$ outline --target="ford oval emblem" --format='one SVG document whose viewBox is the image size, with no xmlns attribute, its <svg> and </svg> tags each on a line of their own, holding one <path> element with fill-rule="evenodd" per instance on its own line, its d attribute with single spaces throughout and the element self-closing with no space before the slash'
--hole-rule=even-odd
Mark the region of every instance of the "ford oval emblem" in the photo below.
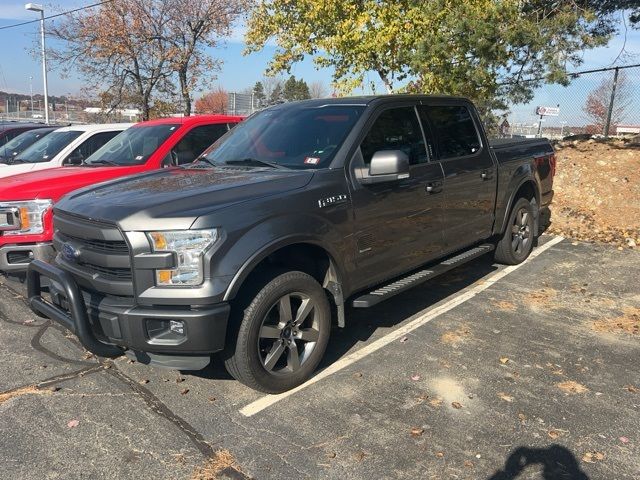
<svg viewBox="0 0 640 480">
<path fill-rule="evenodd" d="M 73 245 L 69 243 L 65 243 L 62 247 L 61 252 L 62 257 L 66 260 L 70 262 L 75 262 L 80 256 L 80 251 Z"/>
</svg>

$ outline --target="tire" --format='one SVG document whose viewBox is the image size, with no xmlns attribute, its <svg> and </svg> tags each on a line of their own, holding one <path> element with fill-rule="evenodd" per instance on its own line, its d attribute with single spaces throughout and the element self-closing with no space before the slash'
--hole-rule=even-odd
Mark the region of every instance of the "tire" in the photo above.
<svg viewBox="0 0 640 480">
<path fill-rule="evenodd" d="M 524 198 L 520 198 L 513 206 L 507 222 L 503 236 L 498 242 L 496 248 L 494 256 L 496 262 L 509 265 L 514 265 L 522 263 L 530 254 L 536 240 L 536 233 L 534 230 L 536 213 L 533 204 L 528 200 Z"/>
<path fill-rule="evenodd" d="M 223 356 L 226 369 L 234 378 L 253 389 L 269 393 L 279 393 L 292 389 L 307 380 L 316 369 L 324 354 L 329 339 L 331 324 L 331 308 L 324 290 L 314 278 L 303 272 L 293 271 L 275 275 L 258 287 L 256 295 L 237 305 L 237 332 L 230 340 Z"/>
</svg>

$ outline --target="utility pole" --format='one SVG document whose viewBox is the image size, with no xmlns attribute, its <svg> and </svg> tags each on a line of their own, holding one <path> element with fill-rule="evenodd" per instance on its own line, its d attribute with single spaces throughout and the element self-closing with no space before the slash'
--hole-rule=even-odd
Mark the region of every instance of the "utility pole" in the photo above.
<svg viewBox="0 0 640 480">
<path fill-rule="evenodd" d="M 605 126 L 604 133 L 605 138 L 609 138 L 609 130 L 610 130 L 613 111 L 616 93 L 619 76 L 619 68 L 616 66 L 615 70 L 613 83 L 610 102 L 608 110 L 607 118 Z"/>
</svg>

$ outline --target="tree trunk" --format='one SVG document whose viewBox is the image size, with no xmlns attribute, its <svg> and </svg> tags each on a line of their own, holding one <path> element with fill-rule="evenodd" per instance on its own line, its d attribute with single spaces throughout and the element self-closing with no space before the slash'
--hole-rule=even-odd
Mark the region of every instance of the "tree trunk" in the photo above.
<svg viewBox="0 0 640 480">
<path fill-rule="evenodd" d="M 392 84 L 389 80 L 387 74 L 381 71 L 377 71 L 383 83 L 388 94 L 390 94 L 394 93 Z"/>
<path fill-rule="evenodd" d="M 183 116 L 191 116 L 191 98 L 187 80 L 187 73 L 186 69 L 178 71 L 183 105 Z"/>
</svg>

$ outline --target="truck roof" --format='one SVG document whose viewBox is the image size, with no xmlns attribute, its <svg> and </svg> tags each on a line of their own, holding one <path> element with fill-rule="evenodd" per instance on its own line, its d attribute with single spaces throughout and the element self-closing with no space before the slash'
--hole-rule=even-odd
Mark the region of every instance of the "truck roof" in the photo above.
<svg viewBox="0 0 640 480">
<path fill-rule="evenodd" d="M 389 102 L 401 100 L 432 100 L 437 99 L 450 101 L 469 102 L 469 100 L 463 97 L 440 95 L 410 94 L 389 94 L 385 95 L 351 96 L 332 98 L 334 97 L 298 101 L 279 104 L 270 108 L 281 108 L 289 106 L 304 105 L 314 107 L 320 107 L 324 105 L 352 105 L 367 106 L 373 103 L 378 103 Z"/>
<path fill-rule="evenodd" d="M 245 118 L 242 116 L 218 115 L 197 115 L 186 117 L 167 117 L 155 119 L 137 123 L 135 126 L 152 125 L 174 124 L 178 123 L 187 125 L 193 123 L 216 123 L 239 122 Z"/>
<path fill-rule="evenodd" d="M 116 130 L 124 130 L 135 124 L 131 123 L 111 123 L 109 124 L 95 124 L 73 125 L 60 128 L 56 130 L 60 132 L 70 131 L 95 132 L 109 131 Z"/>
</svg>

